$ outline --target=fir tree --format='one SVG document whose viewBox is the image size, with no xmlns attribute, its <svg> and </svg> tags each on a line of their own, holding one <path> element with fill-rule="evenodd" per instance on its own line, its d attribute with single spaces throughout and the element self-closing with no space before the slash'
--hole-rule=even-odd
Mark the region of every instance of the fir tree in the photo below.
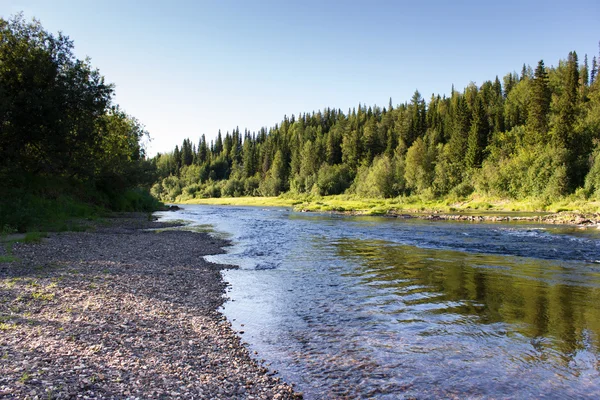
<svg viewBox="0 0 600 400">
<path fill-rule="evenodd" d="M 545 68 L 543 60 L 540 60 L 535 71 L 535 75 L 530 87 L 530 100 L 528 105 L 527 124 L 529 129 L 527 143 L 531 144 L 542 143 L 546 142 L 546 136 L 548 132 L 548 119 L 550 108 L 551 94 L 548 81 L 548 75 Z"/>
<path fill-rule="evenodd" d="M 468 168 L 476 168 L 480 167 L 483 160 L 484 150 L 487 145 L 489 131 L 488 120 L 486 113 L 482 96 L 477 96 L 474 104 L 472 121 L 468 136 L 467 150 L 465 159 L 465 163 Z"/>
</svg>

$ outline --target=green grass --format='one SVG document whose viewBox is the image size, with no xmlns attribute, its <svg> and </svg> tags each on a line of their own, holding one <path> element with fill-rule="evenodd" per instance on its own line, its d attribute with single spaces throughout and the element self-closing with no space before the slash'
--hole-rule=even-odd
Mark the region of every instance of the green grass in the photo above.
<svg viewBox="0 0 600 400">
<path fill-rule="evenodd" d="M 38 291 L 37 292 L 33 292 L 32 295 L 33 299 L 41 301 L 50 301 L 54 300 L 55 296 L 55 294 L 53 293 L 49 293 Z"/>
<path fill-rule="evenodd" d="M 86 224 L 79 221 L 95 220 L 106 215 L 111 211 L 130 211 L 151 212 L 161 209 L 163 205 L 145 190 L 141 188 L 122 189 L 108 185 L 100 186 L 91 182 L 81 182 L 74 179 L 59 177 L 45 177 L 22 173 L 0 175 L 0 180 L 4 181 L 6 186 L 3 194 L 0 198 L 0 235 L 15 233 L 57 231 L 78 231 L 86 229 Z M 36 241 L 41 237 L 31 236 L 31 240 Z"/>
<path fill-rule="evenodd" d="M 531 212 L 563 212 L 588 213 L 600 212 L 600 201 L 589 201 L 572 197 L 565 198 L 555 202 L 547 202 L 537 199 L 531 199 L 513 200 L 475 195 L 462 199 L 445 198 L 441 199 L 423 199 L 418 196 L 402 197 L 390 199 L 368 199 L 350 195 L 322 196 L 324 197 L 303 195 L 297 196 L 286 194 L 278 197 L 250 197 L 195 199 L 186 201 L 181 204 L 200 204 L 246 206 L 268 206 L 291 207 L 298 211 L 331 212 L 349 212 L 368 215 L 381 215 L 391 213 L 441 213 L 454 214 L 458 213 Z"/>
<path fill-rule="evenodd" d="M 4 323 L 0 323 L 0 331 L 7 331 L 11 330 L 16 329 L 16 325 L 14 324 Z"/>
<path fill-rule="evenodd" d="M 195 199 L 187 200 L 179 204 L 196 204 L 219 205 L 249 206 L 269 206 L 290 207 L 298 203 L 298 200 L 280 197 L 237 197 L 233 198 L 215 198 Z"/>
<path fill-rule="evenodd" d="M 32 379 L 31 375 L 28 373 L 26 372 L 25 371 L 19 379 L 20 382 L 22 383 L 26 383 Z"/>
<path fill-rule="evenodd" d="M 34 243 L 41 242 L 43 238 L 49 237 L 47 236 L 49 235 L 45 232 L 27 232 L 21 242 L 26 243 Z"/>
<path fill-rule="evenodd" d="M 15 262 L 19 260 L 18 258 L 12 255 L 1 255 L 0 258 L 0 263 L 6 263 Z"/>
</svg>

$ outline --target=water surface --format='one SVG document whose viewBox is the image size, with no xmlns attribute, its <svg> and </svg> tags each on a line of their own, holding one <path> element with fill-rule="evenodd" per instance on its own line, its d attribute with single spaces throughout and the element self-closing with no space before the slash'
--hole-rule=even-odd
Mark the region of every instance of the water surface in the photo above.
<svg viewBox="0 0 600 400">
<path fill-rule="evenodd" d="M 241 269 L 224 271 L 224 278 L 231 286 L 224 312 L 254 352 L 308 398 L 409 398 L 470 397 L 521 398 L 525 397 L 600 398 L 600 230 L 521 224 L 442 222 L 298 213 L 285 209 L 218 206 L 185 206 L 181 212 L 163 214 L 164 218 L 185 219 L 203 231 L 212 226 L 216 233 L 233 240 L 229 253 L 209 258 L 213 261 L 238 265 Z"/>
</svg>

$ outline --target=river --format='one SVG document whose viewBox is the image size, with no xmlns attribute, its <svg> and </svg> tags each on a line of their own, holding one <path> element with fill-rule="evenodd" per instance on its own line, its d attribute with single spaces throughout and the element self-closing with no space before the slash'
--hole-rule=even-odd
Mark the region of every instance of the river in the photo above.
<svg viewBox="0 0 600 400">
<path fill-rule="evenodd" d="M 421 220 L 300 213 L 284 208 L 185 205 L 179 212 L 159 213 L 163 220 L 181 219 L 191 224 L 184 229 L 207 231 L 233 241 L 226 254 L 208 257 L 210 261 L 240 266 L 222 273 L 230 285 L 223 311 L 256 356 L 309 399 L 332 398 L 540 398 L 600 398 L 600 229 L 526 224 L 435 222 Z"/>
</svg>

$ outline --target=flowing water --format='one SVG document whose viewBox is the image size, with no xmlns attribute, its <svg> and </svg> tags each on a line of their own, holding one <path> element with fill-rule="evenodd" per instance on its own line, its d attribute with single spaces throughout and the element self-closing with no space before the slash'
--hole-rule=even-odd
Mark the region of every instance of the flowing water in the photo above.
<svg viewBox="0 0 600 400">
<path fill-rule="evenodd" d="M 237 265 L 241 268 L 223 272 L 225 280 L 231 284 L 223 310 L 253 352 L 309 398 L 528 398 L 600 398 L 600 233 L 599 229 L 519 224 L 438 222 L 370 217 L 354 217 L 293 212 L 287 209 L 216 206 L 186 206 L 177 213 L 161 213 L 163 219 L 182 219 L 191 222 L 192 229 L 209 230 L 233 240 L 227 254 L 208 257 L 211 261 Z"/>
</svg>

